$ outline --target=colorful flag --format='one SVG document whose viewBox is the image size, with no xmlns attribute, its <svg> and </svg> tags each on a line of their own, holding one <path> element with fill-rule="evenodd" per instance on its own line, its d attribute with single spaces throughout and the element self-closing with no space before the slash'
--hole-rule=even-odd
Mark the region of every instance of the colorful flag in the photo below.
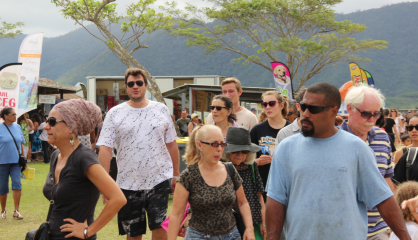
<svg viewBox="0 0 418 240">
<path fill-rule="evenodd" d="M 365 73 L 367 77 L 369 86 L 373 87 L 374 88 L 375 86 L 373 78 L 371 74 L 366 70 L 364 70 Z"/>
<path fill-rule="evenodd" d="M 350 63 L 349 66 L 350 66 L 351 78 L 352 82 L 354 86 L 357 86 L 363 82 L 362 79 L 362 71 L 360 67 L 355 63 Z"/>
<path fill-rule="evenodd" d="M 293 99 L 293 90 L 291 77 L 290 72 L 287 66 L 284 64 L 280 62 L 272 62 L 271 64 L 273 72 L 275 82 L 276 90 L 282 94 L 283 95 L 285 95 L 289 97 L 289 99 Z"/>
<path fill-rule="evenodd" d="M 28 35 L 23 41 L 20 47 L 19 54 L 18 62 L 22 63 L 22 69 L 20 79 L 19 88 L 18 115 L 22 114 L 36 108 L 37 106 L 37 96 L 39 75 L 41 58 L 42 52 L 43 36 L 43 32 L 39 32 Z"/>
<path fill-rule="evenodd" d="M 17 108 L 17 102 L 19 91 L 18 85 L 21 71 L 22 65 L 21 63 L 12 63 L 4 65 L 0 68 L 0 111 L 6 107 L 10 107 Z"/>
</svg>

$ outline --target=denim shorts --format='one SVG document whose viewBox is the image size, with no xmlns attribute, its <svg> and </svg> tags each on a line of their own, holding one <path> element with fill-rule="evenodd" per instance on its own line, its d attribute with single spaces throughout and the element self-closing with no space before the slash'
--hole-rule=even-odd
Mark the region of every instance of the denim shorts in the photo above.
<svg viewBox="0 0 418 240">
<path fill-rule="evenodd" d="M 16 163 L 12 164 L 0 164 L 0 195 L 4 195 L 8 193 L 9 191 L 9 176 L 11 177 L 12 181 L 12 190 L 22 190 L 21 179 L 21 169 L 19 163 Z"/>
<path fill-rule="evenodd" d="M 233 240 L 241 240 L 241 236 L 236 226 L 230 231 L 230 232 L 223 235 L 207 235 L 196 230 L 190 227 L 187 227 L 186 235 L 185 236 L 185 240 Z"/>
</svg>

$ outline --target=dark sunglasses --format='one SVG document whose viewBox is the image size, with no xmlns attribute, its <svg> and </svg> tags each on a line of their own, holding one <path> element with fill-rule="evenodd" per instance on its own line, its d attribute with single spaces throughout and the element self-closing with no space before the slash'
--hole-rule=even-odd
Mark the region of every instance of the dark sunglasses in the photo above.
<svg viewBox="0 0 418 240">
<path fill-rule="evenodd" d="M 335 106 L 319 106 L 309 105 L 302 102 L 300 102 L 300 106 L 302 111 L 305 112 L 307 108 L 308 109 L 310 113 L 315 114 L 321 113 L 327 109 L 334 107 Z"/>
<path fill-rule="evenodd" d="M 418 125 L 412 126 L 414 125 L 407 125 L 406 127 L 407 131 L 413 131 L 414 127 L 418 132 Z"/>
<path fill-rule="evenodd" d="M 355 109 L 356 108 L 360 113 L 362 118 L 367 119 L 367 120 L 371 118 L 372 116 L 375 120 L 376 119 L 380 118 L 381 114 L 380 110 L 379 112 L 377 112 L 373 113 L 364 111 L 365 112 L 360 111 L 358 108 L 353 105 Z"/>
<path fill-rule="evenodd" d="M 252 151 L 246 150 L 243 150 L 235 152 L 230 152 L 233 154 L 237 154 L 241 152 L 243 154 L 248 154 Z"/>
<path fill-rule="evenodd" d="M 214 142 L 210 143 L 201 141 L 201 143 L 208 144 L 206 145 L 211 145 L 211 146 L 216 148 L 217 147 L 222 146 L 220 147 L 225 148 L 227 145 L 227 143 L 221 142 L 223 143 Z"/>
<path fill-rule="evenodd" d="M 263 108 L 266 108 L 268 104 L 270 107 L 274 107 L 276 104 L 277 103 L 282 103 L 279 101 L 270 101 L 268 102 L 262 102 L 261 105 Z"/>
<path fill-rule="evenodd" d="M 130 88 L 134 87 L 135 83 L 140 87 L 142 87 L 144 84 L 144 82 L 140 80 L 136 81 L 133 81 L 127 82 L 127 86 Z"/>
<path fill-rule="evenodd" d="M 53 127 L 58 123 L 60 122 L 67 123 L 63 120 L 58 120 L 54 117 L 50 117 L 46 120 L 46 124 L 47 123 L 52 127 Z"/>
<path fill-rule="evenodd" d="M 228 108 L 227 107 L 217 106 L 209 106 L 210 110 L 212 110 L 212 111 L 216 108 L 217 111 L 221 111 L 223 107 L 224 108 L 228 110 Z"/>
</svg>

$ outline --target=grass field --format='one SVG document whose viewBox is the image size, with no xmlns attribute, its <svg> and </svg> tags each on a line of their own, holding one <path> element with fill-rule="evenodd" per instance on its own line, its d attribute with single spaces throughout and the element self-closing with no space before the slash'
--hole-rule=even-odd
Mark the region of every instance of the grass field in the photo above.
<svg viewBox="0 0 418 240">
<path fill-rule="evenodd" d="M 20 213 L 24 216 L 24 220 L 17 220 L 13 219 L 14 204 L 13 203 L 12 191 L 10 190 L 8 196 L 6 208 L 7 215 L 7 219 L 0 219 L 0 240 L 17 240 L 24 239 L 28 231 L 38 228 L 40 224 L 46 220 L 49 204 L 48 200 L 43 195 L 42 189 L 45 182 L 46 176 L 49 171 L 49 164 L 44 164 L 41 162 L 31 162 L 33 163 L 28 163 L 29 167 L 36 169 L 34 180 L 26 180 L 22 179 L 22 194 L 20 206 Z M 98 239 L 103 240 L 119 240 L 126 239 L 126 236 L 118 236 L 117 216 L 98 233 Z M 99 215 L 104 207 L 100 199 L 96 207 L 95 218 Z M 146 236 L 143 236 L 143 240 L 151 240 L 151 233 L 148 229 Z M 172 201 L 170 199 L 168 211 L 171 211 L 171 205 Z M 12 187 L 9 179 L 9 190 Z"/>
</svg>

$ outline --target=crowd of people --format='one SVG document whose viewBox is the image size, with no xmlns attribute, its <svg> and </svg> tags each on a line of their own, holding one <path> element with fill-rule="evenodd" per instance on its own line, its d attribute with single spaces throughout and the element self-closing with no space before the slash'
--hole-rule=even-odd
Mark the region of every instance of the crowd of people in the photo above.
<svg viewBox="0 0 418 240">
<path fill-rule="evenodd" d="M 288 239 L 368 239 L 372 240 L 418 239 L 418 162 L 414 161 L 418 152 L 418 115 L 411 110 L 404 117 L 395 109 L 383 109 L 384 97 L 379 90 L 362 85 L 351 88 L 345 98 L 348 116 L 338 116 L 341 100 L 340 90 L 331 84 L 320 82 L 300 90 L 295 99 L 290 99 L 276 91 L 267 91 L 261 95 L 263 112 L 258 117 L 256 108 L 249 110 L 240 105 L 241 83 L 237 78 L 227 78 L 221 83 L 222 93 L 213 98 L 205 125 L 196 113 L 189 114 L 188 109 L 183 109 L 177 121 L 165 105 L 145 98 L 148 84 L 145 72 L 131 67 L 125 74 L 126 90 L 130 100 L 114 107 L 104 117 L 99 107 L 82 99 L 70 100 L 55 105 L 48 116 L 33 115 L 30 119 L 26 114 L 17 119 L 14 108 L 5 108 L 0 112 L 5 124 L 0 124 L 0 193 L 1 211 L 0 220 L 6 218 L 6 204 L 10 175 L 14 201 L 14 218 L 22 219 L 19 209 L 21 191 L 19 155 L 23 154 L 29 158 L 43 149 L 44 162 L 51 165 L 43 189 L 44 198 L 53 201 L 50 222 L 50 239 L 98 239 L 97 233 L 116 215 L 119 235 L 127 235 L 128 240 L 141 239 L 149 227 L 154 240 L 175 240 L 179 235 L 188 239 L 256 240 Z M 179 136 L 190 136 L 184 156 L 180 155 L 176 141 Z M 106 207 L 94 220 L 95 208 L 101 194 Z M 173 192 L 172 210 L 167 217 L 169 196 Z M 187 163 L 187 168 L 181 172 L 179 168 L 180 157 Z"/>
</svg>

